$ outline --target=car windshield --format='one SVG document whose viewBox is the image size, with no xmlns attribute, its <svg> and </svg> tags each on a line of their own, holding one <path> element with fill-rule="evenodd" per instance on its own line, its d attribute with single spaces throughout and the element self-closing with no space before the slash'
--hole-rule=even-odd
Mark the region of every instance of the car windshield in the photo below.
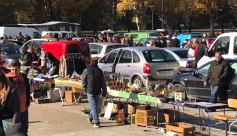
<svg viewBox="0 0 237 136">
<path fill-rule="evenodd" d="M 181 58 L 188 58 L 188 50 L 181 50 L 177 51 L 172 51 Z"/>
<path fill-rule="evenodd" d="M 20 54 L 20 45 L 19 47 L 14 45 L 13 46 L 11 45 L 6 45 L 8 46 L 4 46 L 2 47 L 0 46 L 2 53 L 6 55 L 13 54 Z"/>
<path fill-rule="evenodd" d="M 167 52 L 163 50 L 146 50 L 148 51 L 143 51 L 143 54 L 147 62 L 171 62 L 176 61 L 174 57 L 170 54 Z"/>
</svg>

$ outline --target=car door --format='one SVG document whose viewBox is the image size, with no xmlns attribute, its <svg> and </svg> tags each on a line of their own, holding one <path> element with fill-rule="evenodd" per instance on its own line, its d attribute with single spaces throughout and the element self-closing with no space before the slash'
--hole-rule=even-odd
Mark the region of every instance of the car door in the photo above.
<svg viewBox="0 0 237 136">
<path fill-rule="evenodd" d="M 227 94 L 228 98 L 232 98 L 237 99 L 237 61 L 236 61 L 232 63 L 230 63 L 231 68 L 235 70 L 235 75 L 234 73 L 233 78 L 229 85 L 229 89 L 227 90 Z"/>
<path fill-rule="evenodd" d="M 126 80 L 127 79 L 130 79 L 131 73 L 132 56 L 132 54 L 131 50 L 128 50 L 124 49 L 121 54 L 119 60 L 118 65 L 117 63 L 115 72 L 118 73 L 125 75 Z"/>
<path fill-rule="evenodd" d="M 114 64 L 115 58 L 116 58 L 119 51 L 120 50 L 115 50 L 113 51 L 104 57 L 102 60 L 104 59 L 104 61 L 100 61 L 100 63 L 103 63 L 101 67 L 101 69 L 108 72 L 112 72 L 112 65 Z"/>
<path fill-rule="evenodd" d="M 197 87 L 196 89 L 198 96 L 199 99 L 203 99 L 208 100 L 210 99 L 211 93 L 210 85 L 208 82 L 207 86 L 203 87 L 205 86 L 203 84 L 207 76 L 208 70 L 210 66 L 210 63 L 207 64 L 199 69 L 197 71 L 195 75 L 196 75 L 196 83 Z"/>
</svg>

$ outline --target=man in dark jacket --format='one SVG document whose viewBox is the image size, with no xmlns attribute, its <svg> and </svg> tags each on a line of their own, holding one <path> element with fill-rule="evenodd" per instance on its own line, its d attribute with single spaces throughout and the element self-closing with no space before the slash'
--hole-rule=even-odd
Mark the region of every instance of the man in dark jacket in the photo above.
<svg viewBox="0 0 237 136">
<path fill-rule="evenodd" d="M 171 40 L 171 47 L 180 47 L 180 42 L 177 38 L 176 35 L 173 35 L 172 39 Z"/>
<path fill-rule="evenodd" d="M 31 62 L 32 62 L 31 58 L 31 54 L 28 52 L 27 51 L 23 46 L 21 49 L 21 53 L 19 61 L 20 62 L 22 66 L 31 66 Z"/>
<path fill-rule="evenodd" d="M 94 59 L 92 60 L 92 64 L 87 67 L 83 72 L 81 76 L 82 78 L 82 83 L 84 91 L 86 91 L 89 104 L 91 109 L 90 112 L 88 119 L 91 124 L 93 119 L 94 121 L 93 127 L 100 127 L 100 124 L 98 114 L 97 107 L 98 105 L 99 95 L 102 93 L 102 96 L 105 97 L 107 93 L 107 90 L 105 81 L 103 73 L 101 69 L 99 68 L 98 67 L 98 60 Z M 101 92 L 101 88 L 104 91 L 102 92 Z"/>
<path fill-rule="evenodd" d="M 155 46 L 156 47 L 157 47 L 161 48 L 161 44 L 160 37 L 157 36 L 156 39 L 155 44 L 154 42 Z"/>
<path fill-rule="evenodd" d="M 229 70 L 228 63 L 220 56 L 222 55 L 218 52 L 216 52 L 215 55 L 215 61 L 211 63 L 210 67 L 209 67 L 206 79 L 204 83 L 204 88 L 207 84 L 208 81 L 211 85 L 211 97 L 210 102 L 212 103 L 216 103 L 217 101 L 217 97 L 221 89 L 226 83 L 226 78 L 228 75 L 228 68 Z"/>
<path fill-rule="evenodd" d="M 207 44 L 206 43 L 202 43 L 202 45 L 198 47 L 198 48 L 195 55 L 195 68 L 197 68 L 197 64 L 201 58 L 205 55 L 207 55 Z"/>
<path fill-rule="evenodd" d="M 12 83 L 17 90 L 19 94 L 20 100 L 20 122 L 22 125 L 22 130 L 27 136 L 28 128 L 28 109 L 30 105 L 30 88 L 29 81 L 26 75 L 20 72 L 20 66 L 21 66 L 19 62 L 15 61 L 14 61 L 10 64 L 10 68 L 11 72 L 7 73 L 6 75 Z"/>
</svg>

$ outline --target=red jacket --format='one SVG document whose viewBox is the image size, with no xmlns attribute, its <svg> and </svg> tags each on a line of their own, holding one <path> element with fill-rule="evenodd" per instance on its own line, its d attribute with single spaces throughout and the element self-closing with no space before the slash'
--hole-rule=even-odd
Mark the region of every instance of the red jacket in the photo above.
<svg viewBox="0 0 237 136">
<path fill-rule="evenodd" d="M 195 57 L 196 53 L 197 50 L 199 46 L 196 46 L 194 50 L 194 56 L 192 57 Z"/>
</svg>

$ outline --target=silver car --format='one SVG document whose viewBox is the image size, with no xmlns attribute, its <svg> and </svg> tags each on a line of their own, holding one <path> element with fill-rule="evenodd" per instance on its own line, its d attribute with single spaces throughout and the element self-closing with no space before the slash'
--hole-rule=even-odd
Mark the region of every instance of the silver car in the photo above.
<svg viewBox="0 0 237 136">
<path fill-rule="evenodd" d="M 180 66 L 181 73 L 182 72 L 192 72 L 194 70 L 195 64 L 195 59 L 193 58 L 189 58 L 188 55 L 188 51 L 190 51 L 186 48 L 162 48 L 173 55 L 175 59 L 179 62 Z"/>
<path fill-rule="evenodd" d="M 115 72 L 118 73 L 125 75 L 125 78 L 129 80 L 130 82 L 134 83 L 136 79 L 140 80 L 143 85 L 145 85 L 147 77 L 149 79 L 149 83 L 157 83 L 157 81 L 165 80 L 172 76 L 178 74 L 179 70 L 179 64 L 176 60 L 171 54 L 164 50 L 159 48 L 153 47 L 128 47 L 126 48 L 122 48 L 116 49 L 110 52 L 105 56 L 100 59 L 99 58 L 99 62 L 98 66 L 103 70 L 107 72 L 112 72 L 112 68 L 114 64 L 115 66 Z"/>
</svg>

